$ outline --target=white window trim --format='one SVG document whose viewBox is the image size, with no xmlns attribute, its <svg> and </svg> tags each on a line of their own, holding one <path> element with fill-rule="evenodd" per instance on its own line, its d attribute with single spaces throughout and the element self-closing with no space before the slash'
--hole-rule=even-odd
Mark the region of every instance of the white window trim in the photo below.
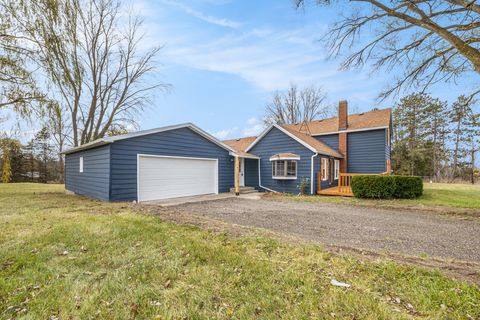
<svg viewBox="0 0 480 320">
<path fill-rule="evenodd" d="M 300 157 L 270 157 L 269 161 L 287 160 L 294 160 L 296 161 L 300 160 Z"/>
<path fill-rule="evenodd" d="M 84 172 L 84 160 L 82 155 L 80 158 L 79 156 L 79 172 L 82 173 Z"/>
<path fill-rule="evenodd" d="M 323 174 L 322 181 L 327 181 L 328 179 L 327 174 L 328 176 L 328 158 L 322 158 L 322 168 Z"/>
<path fill-rule="evenodd" d="M 296 160 L 273 160 L 271 161 L 272 167 L 272 179 L 277 180 L 296 180 L 297 178 L 298 168 L 298 164 Z M 274 175 L 274 169 L 273 169 L 276 164 L 277 161 L 284 161 L 284 171 L 285 175 L 282 176 Z M 295 176 L 287 176 L 288 164 L 288 162 L 294 162 L 295 164 Z"/>
<path fill-rule="evenodd" d="M 339 160 L 335 159 L 334 162 L 334 179 L 337 180 L 338 180 L 339 174 Z"/>
</svg>

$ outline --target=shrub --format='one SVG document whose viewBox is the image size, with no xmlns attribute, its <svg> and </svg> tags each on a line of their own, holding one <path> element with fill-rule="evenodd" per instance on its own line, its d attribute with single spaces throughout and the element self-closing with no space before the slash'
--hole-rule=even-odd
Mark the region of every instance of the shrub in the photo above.
<svg viewBox="0 0 480 320">
<path fill-rule="evenodd" d="M 351 185 L 353 194 L 357 197 L 362 198 L 376 198 L 380 199 L 401 198 L 413 198 L 421 196 L 423 192 L 423 182 L 420 177 L 408 176 L 395 176 L 373 175 L 365 175 L 363 176 L 354 176 Z"/>
<path fill-rule="evenodd" d="M 301 195 L 305 195 L 306 194 L 308 189 L 310 186 L 310 180 L 308 178 L 302 177 L 300 184 L 296 187 L 298 188 Z"/>
<path fill-rule="evenodd" d="M 418 197 L 423 194 L 423 182 L 420 177 L 412 176 L 393 176 L 395 183 L 395 191 L 394 198 L 403 198 L 410 199 Z"/>
<path fill-rule="evenodd" d="M 392 198 L 395 192 L 394 184 L 394 180 L 392 176 L 378 176 L 372 175 L 370 176 L 367 175 L 363 176 L 353 176 L 351 187 L 352 187 L 352 191 L 356 197 L 363 198 L 379 198 L 381 199 Z"/>
</svg>

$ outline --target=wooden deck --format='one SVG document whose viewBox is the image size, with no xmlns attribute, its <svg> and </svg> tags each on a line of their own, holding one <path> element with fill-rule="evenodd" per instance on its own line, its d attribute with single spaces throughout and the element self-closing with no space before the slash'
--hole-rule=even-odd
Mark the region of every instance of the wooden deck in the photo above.
<svg viewBox="0 0 480 320">
<path fill-rule="evenodd" d="M 340 192 L 338 187 L 337 187 L 326 188 L 328 189 L 319 190 L 318 193 L 319 195 L 323 195 L 340 196 L 353 197 L 353 192 L 352 194 L 351 189 L 349 190 L 343 190 Z"/>
<path fill-rule="evenodd" d="M 372 175 L 388 175 L 389 173 L 387 172 L 379 174 L 362 174 L 354 173 L 356 174 L 348 173 L 339 173 L 338 182 L 338 186 L 324 189 L 321 189 L 321 174 L 320 171 L 317 175 L 317 194 L 322 195 L 341 196 L 350 197 L 354 196 L 351 188 L 352 180 L 354 176 Z"/>
</svg>

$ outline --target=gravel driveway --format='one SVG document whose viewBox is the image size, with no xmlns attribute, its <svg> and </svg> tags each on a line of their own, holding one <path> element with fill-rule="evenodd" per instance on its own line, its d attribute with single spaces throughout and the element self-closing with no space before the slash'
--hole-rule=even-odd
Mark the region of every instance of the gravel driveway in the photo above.
<svg viewBox="0 0 480 320">
<path fill-rule="evenodd" d="M 480 262 L 480 220 L 476 218 L 468 218 L 421 212 L 370 208 L 288 201 L 257 200 L 239 199 L 225 199 L 221 200 L 184 204 L 175 207 L 179 210 L 240 225 L 264 228 L 273 231 L 292 235 L 330 245 L 414 255 L 426 254 L 431 257 L 452 258 L 468 261 Z"/>
</svg>

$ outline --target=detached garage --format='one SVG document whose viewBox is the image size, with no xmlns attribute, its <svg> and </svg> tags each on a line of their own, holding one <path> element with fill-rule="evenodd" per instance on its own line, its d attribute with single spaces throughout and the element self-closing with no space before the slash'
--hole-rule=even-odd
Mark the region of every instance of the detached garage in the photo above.
<svg viewBox="0 0 480 320">
<path fill-rule="evenodd" d="M 106 201 L 147 201 L 189 196 L 227 192 L 234 184 L 234 161 L 235 151 L 212 136 L 191 123 L 183 124 L 100 139 L 65 152 L 65 188 L 73 193 L 91 197 Z"/>
</svg>

